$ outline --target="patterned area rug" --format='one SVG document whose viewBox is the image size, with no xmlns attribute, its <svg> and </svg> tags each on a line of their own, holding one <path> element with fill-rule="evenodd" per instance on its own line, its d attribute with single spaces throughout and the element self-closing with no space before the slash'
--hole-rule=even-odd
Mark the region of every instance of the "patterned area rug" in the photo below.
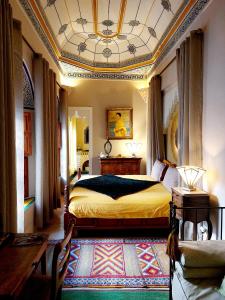
<svg viewBox="0 0 225 300">
<path fill-rule="evenodd" d="M 137 239 L 82 239 L 72 240 L 71 256 L 67 274 L 64 283 L 64 288 L 83 287 L 121 287 L 132 288 L 149 287 L 154 288 L 167 289 L 169 282 L 169 261 L 168 257 L 165 253 L 166 249 L 166 240 L 158 239 L 151 239 L 139 238 Z"/>
</svg>

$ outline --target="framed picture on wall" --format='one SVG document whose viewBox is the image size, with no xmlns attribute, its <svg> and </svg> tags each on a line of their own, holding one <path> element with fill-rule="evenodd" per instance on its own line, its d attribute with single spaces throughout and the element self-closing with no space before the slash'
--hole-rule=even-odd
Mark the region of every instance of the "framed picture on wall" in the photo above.
<svg viewBox="0 0 225 300">
<path fill-rule="evenodd" d="M 111 139 L 132 139 L 133 137 L 133 109 L 131 108 L 110 108 L 106 110 L 106 138 Z"/>
</svg>

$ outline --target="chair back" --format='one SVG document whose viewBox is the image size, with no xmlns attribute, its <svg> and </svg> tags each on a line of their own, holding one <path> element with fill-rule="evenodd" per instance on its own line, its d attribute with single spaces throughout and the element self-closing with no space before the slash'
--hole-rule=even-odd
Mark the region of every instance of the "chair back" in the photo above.
<svg viewBox="0 0 225 300">
<path fill-rule="evenodd" d="M 51 300 L 55 300 L 61 291 L 63 283 L 67 270 L 69 262 L 70 256 L 71 240 L 74 224 L 70 223 L 68 230 L 63 241 L 56 244 L 54 248 L 52 266 L 52 275 L 51 296 Z"/>
</svg>

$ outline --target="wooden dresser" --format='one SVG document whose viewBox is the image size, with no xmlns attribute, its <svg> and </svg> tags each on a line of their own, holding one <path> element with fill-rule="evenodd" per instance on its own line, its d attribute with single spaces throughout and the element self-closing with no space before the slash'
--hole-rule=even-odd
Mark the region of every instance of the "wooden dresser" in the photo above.
<svg viewBox="0 0 225 300">
<path fill-rule="evenodd" d="M 123 175 L 135 174 L 140 175 L 140 167 L 141 159 L 143 158 L 133 157 L 111 157 L 107 158 L 100 158 L 101 172 L 102 175 L 108 174 Z"/>
</svg>

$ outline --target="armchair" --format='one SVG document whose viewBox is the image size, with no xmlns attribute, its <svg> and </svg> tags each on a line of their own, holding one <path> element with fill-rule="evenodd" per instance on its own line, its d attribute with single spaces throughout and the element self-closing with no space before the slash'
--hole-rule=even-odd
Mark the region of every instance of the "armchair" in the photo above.
<svg viewBox="0 0 225 300">
<path fill-rule="evenodd" d="M 220 240 L 209 240 L 187 241 L 179 241 L 179 223 L 176 217 L 176 210 L 180 209 L 171 203 L 171 218 L 170 218 L 172 230 L 168 240 L 167 253 L 170 257 L 171 282 L 170 287 L 170 299 L 177 300 L 184 300 L 188 299 L 193 300 L 201 299 L 214 300 L 220 300 L 225 299 L 222 282 L 225 275 L 225 240 L 223 240 L 222 221 L 220 223 Z M 213 208 L 208 208 L 212 211 L 218 210 L 221 221 L 224 207 L 215 207 Z M 196 217 L 200 208 L 194 208 L 196 211 Z M 181 208 L 184 209 L 194 209 L 192 208 Z"/>
</svg>

